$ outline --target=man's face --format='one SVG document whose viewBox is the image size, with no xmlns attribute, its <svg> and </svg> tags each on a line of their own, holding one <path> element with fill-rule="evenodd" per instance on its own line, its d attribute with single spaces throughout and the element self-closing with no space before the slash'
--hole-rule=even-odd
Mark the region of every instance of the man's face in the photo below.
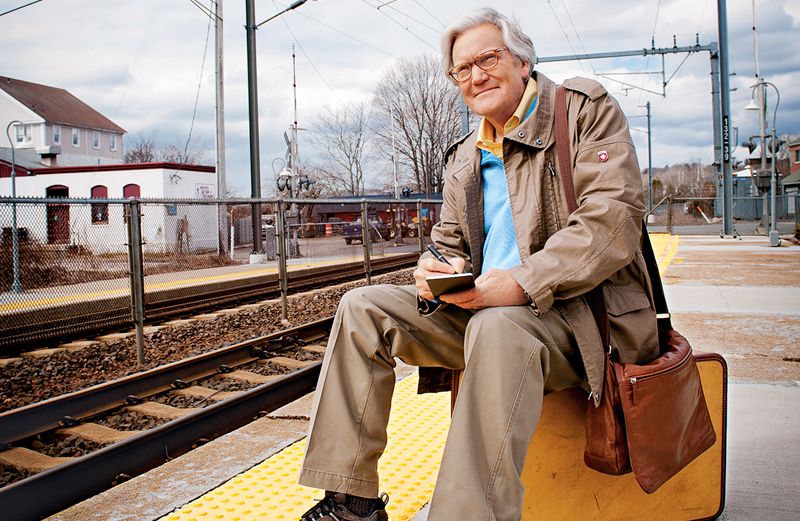
<svg viewBox="0 0 800 521">
<path fill-rule="evenodd" d="M 473 64 L 471 78 L 458 84 L 467 106 L 475 113 L 485 117 L 496 127 L 502 128 L 506 121 L 512 116 L 518 105 L 524 92 L 529 71 L 528 64 L 514 57 L 508 50 L 500 51 L 500 60 L 496 66 L 489 71 L 485 71 Z M 454 65 L 471 62 L 476 56 L 483 52 L 506 47 L 500 29 L 491 24 L 484 24 L 468 30 L 457 37 L 453 45 L 452 56 Z"/>
</svg>

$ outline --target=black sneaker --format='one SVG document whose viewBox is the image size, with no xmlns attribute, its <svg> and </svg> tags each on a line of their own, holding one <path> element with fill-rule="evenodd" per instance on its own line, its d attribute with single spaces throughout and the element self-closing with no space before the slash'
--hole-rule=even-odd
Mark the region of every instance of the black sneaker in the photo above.
<svg viewBox="0 0 800 521">
<path fill-rule="evenodd" d="M 344 493 L 326 493 L 325 498 L 321 500 L 313 507 L 303 514 L 300 521 L 388 521 L 388 516 L 385 507 L 388 502 L 388 495 L 384 493 L 376 500 L 376 509 L 366 516 L 360 516 L 354 513 L 345 506 L 346 496 Z"/>
</svg>

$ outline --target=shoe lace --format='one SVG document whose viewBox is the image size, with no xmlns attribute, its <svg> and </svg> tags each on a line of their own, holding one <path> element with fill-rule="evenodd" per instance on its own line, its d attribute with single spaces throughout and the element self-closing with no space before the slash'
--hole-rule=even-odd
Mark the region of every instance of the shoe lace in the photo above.
<svg viewBox="0 0 800 521">
<path fill-rule="evenodd" d="M 336 502 L 334 496 L 328 496 L 317 501 L 319 502 L 301 516 L 300 521 L 312 521 L 321 519 L 326 515 L 331 517 L 335 520 L 339 519 L 334 513 L 336 506 Z"/>
</svg>

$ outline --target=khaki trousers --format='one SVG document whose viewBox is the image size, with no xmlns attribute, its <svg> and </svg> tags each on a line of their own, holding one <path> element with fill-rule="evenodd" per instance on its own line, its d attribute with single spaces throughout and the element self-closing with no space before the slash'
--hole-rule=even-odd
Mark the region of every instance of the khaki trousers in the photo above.
<svg viewBox="0 0 800 521">
<path fill-rule="evenodd" d="M 395 380 L 395 357 L 410 365 L 465 369 L 428 517 L 430 521 L 520 520 L 524 488 L 520 479 L 526 452 L 539 418 L 544 393 L 579 385 L 583 378 L 582 362 L 568 324 L 555 309 L 536 318 L 529 306 L 498 307 L 472 312 L 450 305 L 429 316 L 419 316 L 416 306 L 416 289 L 412 286 L 371 286 L 348 291 L 337 309 L 315 397 L 306 454 L 299 481 L 302 485 L 367 497 L 376 497 L 379 491 L 377 464 L 387 442 L 386 430 Z"/>
</svg>

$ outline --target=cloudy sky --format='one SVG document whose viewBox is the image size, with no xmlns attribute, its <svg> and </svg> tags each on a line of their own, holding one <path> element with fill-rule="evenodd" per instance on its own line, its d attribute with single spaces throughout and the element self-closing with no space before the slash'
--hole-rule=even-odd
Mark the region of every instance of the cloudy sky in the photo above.
<svg viewBox="0 0 800 521">
<path fill-rule="evenodd" d="M 213 27 L 209 35 L 209 20 L 191 0 L 45 0 L 0 18 L 0 32 L 4 37 L 0 75 L 65 88 L 127 130 L 130 136 L 149 135 L 166 142 L 181 143 L 187 140 L 199 83 L 199 100 L 190 148 L 205 150 L 208 164 L 214 162 L 214 102 Z M 274 181 L 271 162 L 284 154 L 283 133 L 292 122 L 292 44 L 296 44 L 299 126 L 308 128 L 325 107 L 370 98 L 375 82 L 400 57 L 437 52 L 441 29 L 459 15 L 488 3 L 467 0 L 311 0 L 304 6 L 262 26 L 257 33 L 262 179 L 266 194 Z M 645 57 L 539 64 L 538 69 L 557 81 L 576 75 L 594 77 L 616 96 L 630 120 L 642 165 L 647 165 L 645 102 L 652 101 L 653 166 L 689 161 L 713 162 L 709 53 L 665 57 L 666 96 L 661 97 L 661 58 Z M 649 48 L 652 36 L 657 47 L 682 46 L 693 45 L 697 34 L 702 45 L 718 41 L 716 0 L 494 0 L 493 6 L 518 18 L 540 57 Z M 780 89 L 777 129 L 779 134 L 800 135 L 800 3 L 796 0 L 755 0 L 761 75 Z M 243 0 L 224 0 L 225 117 L 229 187 L 243 196 L 249 194 L 249 172 L 247 80 Z M 758 131 L 757 112 L 744 111 L 754 81 L 753 0 L 727 0 L 730 55 L 732 125 L 738 127 L 739 143 Z M 289 1 L 257 0 L 256 9 L 258 23 L 285 7 Z M 31 0 L 0 0 L 0 13 L 24 4 Z M 312 152 L 301 136 L 301 155 Z M 209 7 L 212 0 L 195 0 Z M 735 157 L 745 157 L 740 146 Z"/>
</svg>

